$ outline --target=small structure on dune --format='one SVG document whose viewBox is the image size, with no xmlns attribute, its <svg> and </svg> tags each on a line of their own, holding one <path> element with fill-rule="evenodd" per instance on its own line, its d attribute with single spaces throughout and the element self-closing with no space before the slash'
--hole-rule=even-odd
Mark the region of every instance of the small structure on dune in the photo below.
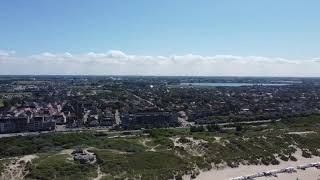
<svg viewBox="0 0 320 180">
<path fill-rule="evenodd" d="M 74 161 L 78 161 L 83 164 L 86 164 L 94 162 L 95 160 L 96 159 L 94 154 L 87 151 L 88 150 L 77 149 L 72 152 L 72 153 Z"/>
</svg>

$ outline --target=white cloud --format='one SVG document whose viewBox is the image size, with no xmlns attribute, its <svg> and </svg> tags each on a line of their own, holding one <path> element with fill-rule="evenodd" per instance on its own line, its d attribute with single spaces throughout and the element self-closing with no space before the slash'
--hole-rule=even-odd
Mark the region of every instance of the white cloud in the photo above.
<svg viewBox="0 0 320 180">
<path fill-rule="evenodd" d="M 0 62 L 3 61 L 5 61 L 12 58 L 15 54 L 15 51 L 1 50 L 0 51 Z"/>
<path fill-rule="evenodd" d="M 227 55 L 206 56 L 193 54 L 165 56 L 155 56 L 130 54 L 117 50 L 111 50 L 104 53 L 89 52 L 87 53 L 72 54 L 68 52 L 62 53 L 56 53 L 46 52 L 38 54 L 34 54 L 29 56 L 19 56 L 13 51 L 8 51 L 0 50 L 0 74 L 71 74 L 124 75 L 210 75 L 208 76 L 223 75 L 254 76 L 320 76 L 320 58 L 306 59 L 288 59 L 276 57 L 243 56 Z"/>
<path fill-rule="evenodd" d="M 10 50 L 12 51 L 4 50 L 0 50 L 0 55 L 1 57 L 5 56 L 9 57 L 7 56 L 11 56 L 15 54 L 15 51 Z"/>
</svg>

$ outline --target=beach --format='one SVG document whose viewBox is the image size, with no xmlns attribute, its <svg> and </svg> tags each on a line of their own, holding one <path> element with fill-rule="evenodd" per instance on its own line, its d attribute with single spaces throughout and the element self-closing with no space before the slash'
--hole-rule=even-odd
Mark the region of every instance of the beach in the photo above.
<svg viewBox="0 0 320 180">
<path fill-rule="evenodd" d="M 320 162 L 320 157 L 313 156 L 312 158 L 305 158 L 301 156 L 301 152 L 299 149 L 294 155 L 299 161 L 283 161 L 279 160 L 281 164 L 277 165 L 271 165 L 267 166 L 263 165 L 241 165 L 237 168 L 233 168 L 227 167 L 218 170 L 216 169 L 212 169 L 208 171 L 200 171 L 200 174 L 195 178 L 198 180 L 226 180 L 237 177 L 255 174 L 260 172 L 264 172 L 277 169 L 281 169 L 289 167 L 293 167 L 296 169 L 297 166 L 311 163 L 315 163 Z M 282 173 L 278 174 L 277 173 L 278 177 L 268 176 L 270 177 L 260 177 L 255 180 L 297 180 L 297 178 L 300 180 L 320 180 L 320 169 L 317 169 L 314 167 L 310 168 L 305 169 L 307 170 L 302 170 L 298 169 L 297 172 L 291 173 Z M 185 180 L 189 180 L 191 176 L 187 175 L 182 178 Z"/>
</svg>

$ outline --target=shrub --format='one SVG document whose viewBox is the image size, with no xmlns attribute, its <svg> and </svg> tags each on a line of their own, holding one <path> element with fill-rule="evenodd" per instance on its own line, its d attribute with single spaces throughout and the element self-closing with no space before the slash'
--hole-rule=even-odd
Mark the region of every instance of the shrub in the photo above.
<svg viewBox="0 0 320 180">
<path fill-rule="evenodd" d="M 289 157 L 289 159 L 292 161 L 297 161 L 296 157 L 292 156 L 291 154 Z"/>
<path fill-rule="evenodd" d="M 306 151 L 302 151 L 302 156 L 305 158 L 311 158 L 313 156 L 311 154 Z"/>
<path fill-rule="evenodd" d="M 190 140 L 184 137 L 180 137 L 178 141 L 179 142 L 185 144 L 185 143 L 189 143 L 190 141 Z"/>
<path fill-rule="evenodd" d="M 216 125 L 211 125 L 207 126 L 208 131 L 211 132 L 217 132 L 221 130 L 220 126 Z"/>
<path fill-rule="evenodd" d="M 236 131 L 239 132 L 243 130 L 243 129 L 242 125 L 238 124 L 236 126 Z"/>
<path fill-rule="evenodd" d="M 290 158 L 282 154 L 279 155 L 279 156 L 281 160 L 286 161 L 290 160 L 288 159 Z"/>
<path fill-rule="evenodd" d="M 190 129 L 191 132 L 204 132 L 204 130 L 205 130 L 203 126 L 191 126 Z"/>
</svg>

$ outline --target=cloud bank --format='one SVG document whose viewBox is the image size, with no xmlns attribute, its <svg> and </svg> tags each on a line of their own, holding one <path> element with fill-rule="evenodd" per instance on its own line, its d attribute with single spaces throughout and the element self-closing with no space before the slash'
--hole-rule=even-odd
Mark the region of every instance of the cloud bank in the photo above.
<svg viewBox="0 0 320 180">
<path fill-rule="evenodd" d="M 99 53 L 93 52 L 74 54 L 68 52 L 60 53 L 43 52 L 43 53 L 26 56 L 20 56 L 14 51 L 10 51 L 0 50 L 0 74 L 5 75 L 69 75 L 177 75 L 200 76 L 320 76 L 320 58 L 304 59 L 290 59 L 275 57 L 244 56 L 226 55 L 221 55 L 209 56 L 190 54 L 166 56 L 156 56 L 129 54 L 118 50 L 111 50 L 105 53 Z"/>
</svg>

